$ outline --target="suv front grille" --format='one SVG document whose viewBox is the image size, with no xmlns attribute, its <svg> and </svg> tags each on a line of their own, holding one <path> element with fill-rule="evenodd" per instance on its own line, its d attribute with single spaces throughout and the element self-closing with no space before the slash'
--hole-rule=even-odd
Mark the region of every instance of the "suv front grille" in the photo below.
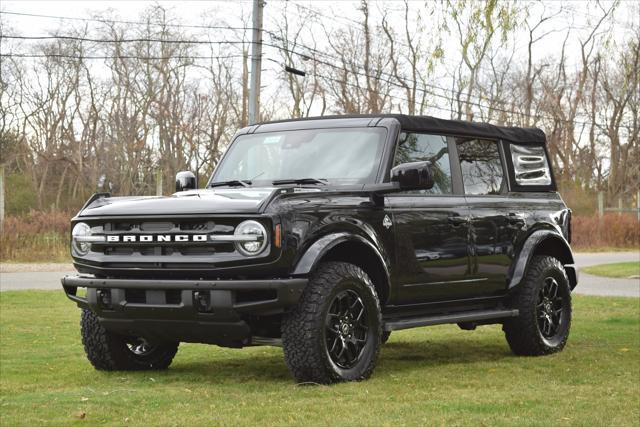
<svg viewBox="0 0 640 427">
<path fill-rule="evenodd" d="M 236 250 L 232 242 L 180 242 L 128 243 L 120 242 L 116 244 L 104 243 L 95 243 L 91 246 L 93 251 L 106 256 L 139 256 L 143 257 L 156 256 L 170 256 L 209 257 L 217 254 L 232 253 Z M 166 235 L 179 234 L 232 234 L 235 228 L 235 221 L 225 220 L 215 221 L 211 220 L 201 221 L 188 220 L 172 221 L 147 221 L 115 220 L 104 223 L 102 228 L 105 235 L 117 234 L 122 235 L 151 235 L 162 234 Z"/>
<path fill-rule="evenodd" d="M 235 228 L 239 223 L 249 218 L 241 217 L 198 219 L 190 218 L 164 218 L 155 220 L 131 218 L 111 218 L 103 220 L 85 220 L 92 229 L 92 234 L 98 236 L 106 236 L 105 241 L 91 242 L 91 250 L 84 258 L 87 265 L 101 266 L 103 272 L 119 269 L 151 269 L 155 270 L 216 269 L 222 266 L 248 261 L 248 258 L 237 251 L 233 240 Z M 260 256 L 269 256 L 271 252 L 268 247 Z M 270 224 L 259 218 L 267 230 L 271 228 Z"/>
</svg>

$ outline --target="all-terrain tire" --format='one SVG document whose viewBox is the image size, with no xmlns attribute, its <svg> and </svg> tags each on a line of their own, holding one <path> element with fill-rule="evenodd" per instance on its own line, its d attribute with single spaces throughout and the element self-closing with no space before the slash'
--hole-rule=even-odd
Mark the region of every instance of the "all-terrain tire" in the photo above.
<svg viewBox="0 0 640 427">
<path fill-rule="evenodd" d="M 513 297 L 511 307 L 519 310 L 519 315 L 504 322 L 503 328 L 508 343 L 512 351 L 517 355 L 530 356 L 536 356 L 545 355 L 561 351 L 566 344 L 569 334 L 572 314 L 571 299 L 571 292 L 567 275 L 560 261 L 550 256 L 536 256 L 531 259 L 524 279 L 517 292 Z M 545 315 L 551 306 L 549 313 L 557 313 L 557 330 L 552 333 L 546 333 Z M 550 299 L 545 299 L 543 294 L 548 287 L 554 288 L 553 282 L 557 284 L 555 293 L 561 302 L 549 305 Z"/>
<path fill-rule="evenodd" d="M 91 310 L 83 309 L 81 316 L 81 330 L 82 342 L 88 359 L 97 370 L 113 371 L 124 370 L 162 370 L 169 367 L 178 349 L 178 343 L 167 343 L 151 345 L 148 351 L 137 354 L 127 345 L 133 338 L 118 335 L 106 330 L 99 322 L 98 318 Z"/>
<path fill-rule="evenodd" d="M 379 301 L 374 287 L 368 275 L 360 268 L 352 264 L 343 262 L 327 262 L 321 264 L 315 271 L 296 306 L 284 316 L 282 324 L 282 339 L 286 364 L 297 382 L 326 384 L 343 381 L 357 381 L 367 379 L 374 370 L 381 345 L 382 321 Z M 327 341 L 334 339 L 326 329 L 335 301 L 346 292 L 352 292 L 360 298 L 368 327 L 360 352 L 353 366 L 342 367 L 332 359 L 330 345 Z"/>
</svg>

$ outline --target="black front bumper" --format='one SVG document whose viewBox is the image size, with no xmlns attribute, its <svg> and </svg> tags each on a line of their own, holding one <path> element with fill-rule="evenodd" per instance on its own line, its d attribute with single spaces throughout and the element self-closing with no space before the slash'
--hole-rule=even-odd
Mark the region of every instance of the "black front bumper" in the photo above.
<svg viewBox="0 0 640 427">
<path fill-rule="evenodd" d="M 200 280 L 104 279 L 91 276 L 65 276 L 61 281 L 67 297 L 76 302 L 79 307 L 89 309 L 98 315 L 101 325 L 107 329 L 118 333 L 145 337 L 150 340 L 212 343 L 230 346 L 249 345 L 254 334 L 251 324 L 262 317 L 280 314 L 297 303 L 307 282 L 305 278 L 257 280 Z M 78 288 L 86 288 L 86 294 L 81 297 Z"/>
</svg>

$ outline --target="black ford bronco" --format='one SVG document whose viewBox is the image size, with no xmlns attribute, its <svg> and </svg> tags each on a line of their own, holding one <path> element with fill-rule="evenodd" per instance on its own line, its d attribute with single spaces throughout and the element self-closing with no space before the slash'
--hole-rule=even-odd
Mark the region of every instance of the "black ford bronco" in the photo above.
<svg viewBox="0 0 640 427">
<path fill-rule="evenodd" d="M 282 345 L 287 366 L 297 381 L 323 383 L 365 379 L 372 374 L 380 348 L 392 331 L 430 325 L 453 323 L 467 330 L 488 324 L 501 324 L 512 351 L 519 355 L 544 355 L 564 348 L 571 324 L 571 290 L 578 284 L 570 243 L 571 213 L 557 193 L 543 131 L 401 115 L 378 115 L 317 118 L 266 123 L 240 129 L 204 189 L 197 189 L 194 174 L 180 171 L 176 179 L 176 193 L 169 197 L 112 197 L 108 194 L 95 194 L 72 220 L 71 252 L 78 275 L 61 279 L 66 295 L 82 309 L 81 330 L 86 355 L 95 368 L 105 370 L 167 369 L 182 341 L 230 346 Z"/>
</svg>

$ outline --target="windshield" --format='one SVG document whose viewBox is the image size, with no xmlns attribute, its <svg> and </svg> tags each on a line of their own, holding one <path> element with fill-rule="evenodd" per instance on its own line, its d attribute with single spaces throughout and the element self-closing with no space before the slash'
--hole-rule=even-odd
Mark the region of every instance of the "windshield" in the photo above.
<svg viewBox="0 0 640 427">
<path fill-rule="evenodd" d="M 325 180 L 333 184 L 356 184 L 374 182 L 382 154 L 386 130 L 381 128 L 343 128 L 341 129 L 316 129 L 288 131 L 239 136 L 230 147 L 222 162 L 216 170 L 214 182 L 239 181 L 262 182 L 274 183 L 272 181 L 309 179 L 306 183 L 314 183 L 314 180 Z"/>
</svg>

